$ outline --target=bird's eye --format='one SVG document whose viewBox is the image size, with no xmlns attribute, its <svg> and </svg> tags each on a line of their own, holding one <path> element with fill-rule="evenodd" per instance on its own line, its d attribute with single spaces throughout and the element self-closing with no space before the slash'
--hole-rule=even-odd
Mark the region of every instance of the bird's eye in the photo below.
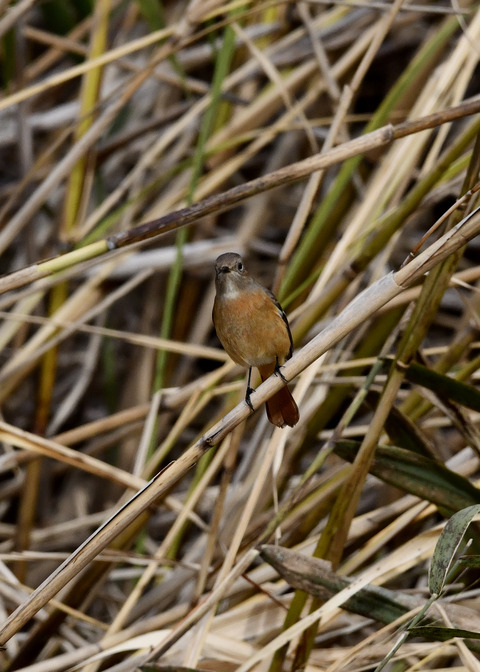
<svg viewBox="0 0 480 672">
<path fill-rule="evenodd" d="M 242 271 L 244 267 L 243 268 L 243 264 L 242 262 L 238 262 L 237 267 L 239 271 Z"/>
</svg>

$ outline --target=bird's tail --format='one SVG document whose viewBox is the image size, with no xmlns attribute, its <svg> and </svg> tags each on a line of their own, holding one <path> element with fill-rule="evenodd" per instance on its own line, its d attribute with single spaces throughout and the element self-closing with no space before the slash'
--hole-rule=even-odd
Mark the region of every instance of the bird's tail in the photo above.
<svg viewBox="0 0 480 672">
<path fill-rule="evenodd" d="M 266 406 L 267 416 L 270 422 L 278 427 L 283 427 L 287 425 L 291 427 L 297 424 L 299 417 L 299 413 L 297 405 L 287 386 L 285 386 L 266 402 Z M 268 378 L 273 372 L 276 366 L 272 365 L 263 365 L 258 367 L 262 382 Z"/>
</svg>

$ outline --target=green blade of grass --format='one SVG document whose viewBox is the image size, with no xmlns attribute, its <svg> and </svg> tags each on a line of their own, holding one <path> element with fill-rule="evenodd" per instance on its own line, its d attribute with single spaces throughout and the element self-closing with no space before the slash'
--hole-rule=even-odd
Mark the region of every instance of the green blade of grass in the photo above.
<svg viewBox="0 0 480 672">
<path fill-rule="evenodd" d="M 441 398 L 460 404 L 475 411 L 480 412 L 480 391 L 474 387 L 449 376 L 439 373 L 431 369 L 416 363 L 410 364 L 405 373 L 406 379 L 410 382 L 428 389 L 432 391 Z"/>
<path fill-rule="evenodd" d="M 480 490 L 473 485 L 469 479 L 465 478 L 444 466 L 439 462 L 396 446 L 389 446 L 379 445 L 376 450 L 375 455 L 369 472 L 384 481 L 402 490 L 434 504 L 450 515 L 470 505 L 480 503 Z M 353 461 L 359 448 L 359 442 L 343 440 L 336 443 L 334 452 L 345 460 Z"/>
<path fill-rule="evenodd" d="M 442 532 L 438 541 L 433 555 L 429 573 L 429 589 L 432 595 L 440 595 L 443 590 L 456 553 L 463 540 L 468 528 L 474 517 L 480 514 L 480 504 L 474 504 L 456 512 L 446 524 Z"/>
</svg>

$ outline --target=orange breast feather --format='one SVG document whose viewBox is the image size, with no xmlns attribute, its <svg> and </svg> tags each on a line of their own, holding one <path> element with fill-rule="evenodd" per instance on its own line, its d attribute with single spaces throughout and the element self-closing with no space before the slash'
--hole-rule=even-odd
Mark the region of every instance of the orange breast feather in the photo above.
<svg viewBox="0 0 480 672">
<path fill-rule="evenodd" d="M 290 349 L 290 342 L 287 327 L 277 307 L 265 291 L 260 290 L 255 292 L 245 292 L 229 298 L 216 299 L 213 314 L 214 321 L 217 334 L 223 346 L 232 359 L 237 363 L 245 367 L 262 365 L 278 361 L 283 364 Z"/>
</svg>

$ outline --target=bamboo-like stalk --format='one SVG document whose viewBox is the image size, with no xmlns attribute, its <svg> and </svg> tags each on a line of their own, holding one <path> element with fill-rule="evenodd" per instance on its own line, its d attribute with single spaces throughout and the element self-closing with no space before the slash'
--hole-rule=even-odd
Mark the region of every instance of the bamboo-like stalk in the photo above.
<svg viewBox="0 0 480 672">
<path fill-rule="evenodd" d="M 63 270 L 82 261 L 92 259 L 113 250 L 155 237 L 189 224 L 213 212 L 221 212 L 232 207 L 243 200 L 269 189 L 300 180 L 311 173 L 336 164 L 348 158 L 389 144 L 394 140 L 480 111 L 480 101 L 475 99 L 448 110 L 432 114 L 425 118 L 400 124 L 395 127 L 388 125 L 370 134 L 348 142 L 328 152 L 281 169 L 268 176 L 264 176 L 239 187 L 235 187 L 223 194 L 207 198 L 203 201 L 137 227 L 128 232 L 118 234 L 70 253 L 15 272 L 5 277 L 0 282 L 0 293 L 9 291 Z"/>
</svg>

